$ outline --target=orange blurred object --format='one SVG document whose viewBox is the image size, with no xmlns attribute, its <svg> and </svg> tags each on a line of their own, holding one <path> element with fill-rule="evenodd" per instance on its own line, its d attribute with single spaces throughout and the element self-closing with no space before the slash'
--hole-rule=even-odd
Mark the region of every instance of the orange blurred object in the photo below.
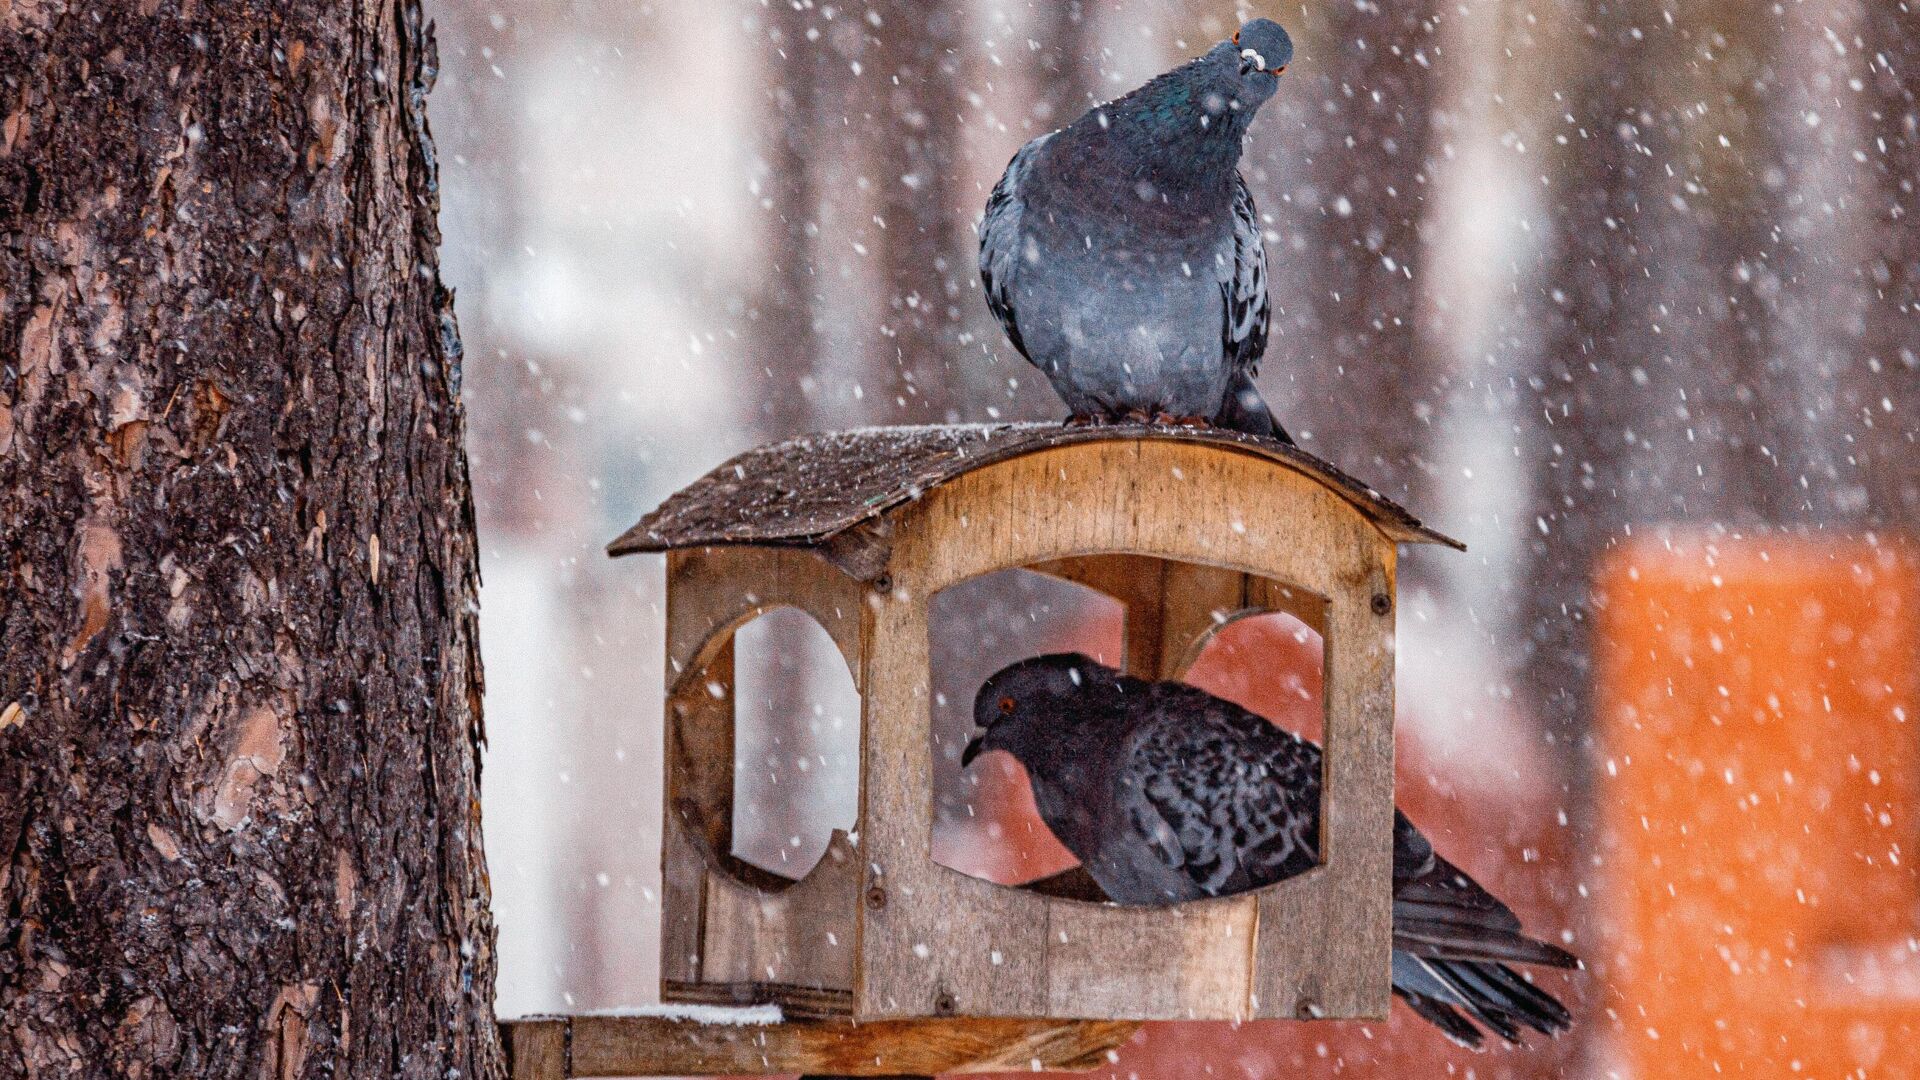
<svg viewBox="0 0 1920 1080">
<path fill-rule="evenodd" d="M 1623 1072 L 1638 1079 L 1707 1076 L 1920 1077 L 1920 882 L 1916 878 L 1920 743 L 1914 722 L 1920 669 L 1920 567 L 1909 548 L 1861 542 L 1765 539 L 1638 539 L 1610 558 L 1596 582 L 1596 716 L 1605 744 L 1596 793 L 1603 826 L 1600 884 L 1618 950 L 1604 966 Z"/>
</svg>

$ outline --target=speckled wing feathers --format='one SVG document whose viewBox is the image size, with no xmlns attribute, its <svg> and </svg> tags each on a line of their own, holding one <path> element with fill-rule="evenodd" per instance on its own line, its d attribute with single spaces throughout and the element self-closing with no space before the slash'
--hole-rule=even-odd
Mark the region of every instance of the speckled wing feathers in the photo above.
<svg viewBox="0 0 1920 1080">
<path fill-rule="evenodd" d="M 1029 743 L 1017 751 L 1035 786 L 1041 814 L 1113 901 L 1125 904 L 1160 904 L 1248 892 L 1303 872 L 1318 863 L 1322 749 L 1225 699 L 1184 683 L 1135 679 L 1083 657 L 1073 657 L 1073 690 L 1059 689 L 1048 723 L 1070 729 L 1073 737 Z M 1569 1027 L 1573 1018 L 1559 1002 L 1507 965 L 1514 963 L 1573 968 L 1579 961 L 1560 947 L 1525 936 L 1515 913 L 1438 853 L 1397 809 L 1393 821 L 1393 988 L 1414 1010 L 1462 1044 L 1479 1045 L 1481 1024 L 1511 1041 L 1525 1028 L 1551 1035 Z"/>
<path fill-rule="evenodd" d="M 1320 753 L 1316 747 L 1225 701 L 1185 687 L 1159 683 L 1150 691 L 1154 699 L 1126 745 L 1117 779 L 1118 793 L 1130 820 L 1169 865 L 1184 871 L 1202 896 L 1242 892 L 1307 869 L 1316 861 Z"/>
<path fill-rule="evenodd" d="M 1267 268 L 1257 209 L 1245 179 L 1236 173 L 1232 215 L 1233 219 L 1231 255 L 1220 259 L 1221 287 L 1224 302 L 1223 349 L 1234 368 L 1250 377 L 1256 373 L 1267 346 L 1270 317 L 1270 301 L 1267 288 Z"/>
</svg>

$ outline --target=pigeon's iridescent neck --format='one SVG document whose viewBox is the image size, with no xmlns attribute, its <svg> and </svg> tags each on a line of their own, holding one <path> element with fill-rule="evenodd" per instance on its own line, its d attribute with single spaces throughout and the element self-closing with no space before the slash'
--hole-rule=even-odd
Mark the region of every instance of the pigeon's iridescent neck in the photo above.
<svg viewBox="0 0 1920 1080">
<path fill-rule="evenodd" d="M 1218 49 L 1154 79 L 1129 94 L 1093 109 L 1065 129 L 1070 153 L 1086 154 L 1090 166 L 1109 170 L 1130 191 L 1149 185 L 1156 193 L 1174 199 L 1231 197 L 1231 183 L 1253 115 L 1266 98 L 1239 77 L 1238 62 L 1228 47 Z"/>
</svg>

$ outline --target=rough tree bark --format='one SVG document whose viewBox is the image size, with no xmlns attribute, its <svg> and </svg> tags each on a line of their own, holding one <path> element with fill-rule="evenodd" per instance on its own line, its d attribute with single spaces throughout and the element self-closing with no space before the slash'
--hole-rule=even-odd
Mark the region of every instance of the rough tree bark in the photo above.
<svg viewBox="0 0 1920 1080">
<path fill-rule="evenodd" d="M 0 1076 L 501 1077 L 492 1013 L 493 941 L 477 805 L 480 676 L 475 629 L 475 548 L 459 399 L 460 347 L 449 294 L 438 281 L 435 162 L 423 108 L 436 60 L 417 3 L 293 1 L 224 11 L 153 1 L 139 5 L 0 4 L 0 548 L 6 564 L 0 632 Z"/>
</svg>

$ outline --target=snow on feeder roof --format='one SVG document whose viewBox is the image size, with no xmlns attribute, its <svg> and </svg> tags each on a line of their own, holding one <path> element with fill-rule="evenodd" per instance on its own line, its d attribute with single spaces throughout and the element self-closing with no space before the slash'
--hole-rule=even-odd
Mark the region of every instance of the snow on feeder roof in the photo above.
<svg viewBox="0 0 1920 1080">
<path fill-rule="evenodd" d="M 802 436 L 741 453 L 676 493 L 611 544 L 607 551 L 614 556 L 734 543 L 822 546 L 863 524 L 888 515 L 933 488 L 984 466 L 1049 448 L 1113 440 L 1168 441 L 1216 446 L 1260 457 L 1302 473 L 1339 494 L 1396 543 L 1436 543 L 1464 550 L 1464 544 L 1425 526 L 1403 507 L 1327 462 L 1296 447 L 1223 429 L 1149 425 L 1067 427 L 1051 423 L 885 427 Z"/>
</svg>

